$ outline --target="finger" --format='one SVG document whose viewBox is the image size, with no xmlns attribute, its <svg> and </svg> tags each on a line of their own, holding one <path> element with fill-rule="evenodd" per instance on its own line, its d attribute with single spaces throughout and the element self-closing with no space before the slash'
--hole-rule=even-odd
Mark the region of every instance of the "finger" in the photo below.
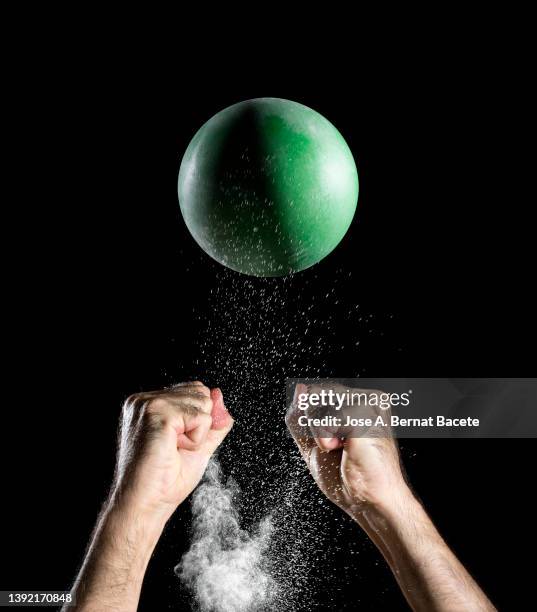
<svg viewBox="0 0 537 612">
<path fill-rule="evenodd" d="M 174 384 L 173 387 L 190 386 L 205 386 L 204 383 L 198 380 L 194 380 L 196 381 L 186 381 Z"/>
<path fill-rule="evenodd" d="M 212 407 L 212 400 L 203 396 L 179 396 L 172 394 L 155 396 L 146 402 L 146 412 L 154 426 L 171 426 L 183 434 L 185 420 L 201 415 L 209 417 Z"/>
<path fill-rule="evenodd" d="M 203 413 L 199 413 L 195 415 L 184 415 L 183 420 L 182 427 L 176 428 L 177 434 L 177 449 L 194 451 L 199 449 L 206 443 L 208 433 L 211 427 L 212 421 L 210 415 Z"/>
<path fill-rule="evenodd" d="M 158 398 L 168 398 L 171 396 L 188 396 L 192 395 L 210 398 L 210 390 L 201 381 L 193 381 L 191 382 L 178 383 L 168 388 L 142 392 L 134 394 L 128 397 L 124 405 L 124 411 L 131 410 L 141 409 L 146 405 Z M 210 412 L 210 407 L 201 405 L 196 402 L 190 404 L 195 408 Z"/>
<path fill-rule="evenodd" d="M 219 388 L 211 389 L 211 395 L 213 406 L 211 417 L 212 422 L 210 430 L 207 437 L 206 449 L 210 454 L 214 453 L 217 448 L 223 441 L 233 426 L 234 421 L 230 414 L 225 406 L 222 393 Z"/>
<path fill-rule="evenodd" d="M 200 393 L 205 396 L 210 397 L 210 389 L 200 381 L 190 381 L 188 382 L 178 383 L 169 388 L 171 391 L 178 392 L 189 392 Z"/>
<path fill-rule="evenodd" d="M 166 394 L 164 397 L 174 405 L 178 410 L 188 411 L 188 409 L 195 411 L 199 411 L 206 414 L 211 414 L 212 408 L 212 401 L 210 397 L 203 394 L 191 391 L 178 391 Z"/>
<path fill-rule="evenodd" d="M 329 426 L 324 426 L 314 428 L 310 427 L 312 437 L 304 436 L 304 427 L 299 428 L 302 433 L 302 439 L 306 439 L 308 453 L 316 444 L 321 451 L 330 451 L 344 447 L 343 439 Z M 295 395 L 294 402 L 297 402 L 299 394 L 318 394 L 324 390 L 335 390 L 344 387 L 330 382 L 310 385 L 299 384 L 295 389 Z M 295 416 L 298 420 L 299 413 Z M 327 435 L 319 435 L 321 434 L 329 434 Z"/>
<path fill-rule="evenodd" d="M 343 448 L 344 444 L 344 441 L 338 437 L 318 437 L 320 438 L 315 438 L 315 442 L 320 449 L 324 451 L 331 451 L 339 448 Z"/>
<path fill-rule="evenodd" d="M 308 390 L 307 386 L 301 383 L 296 385 L 294 393 L 293 401 L 286 416 L 286 424 L 300 451 L 307 460 L 312 449 L 315 445 L 315 441 L 305 433 L 305 428 L 299 425 L 299 418 L 303 412 L 298 409 L 298 399 L 300 395 L 307 394 Z"/>
<path fill-rule="evenodd" d="M 194 406 L 185 405 L 185 400 L 172 396 L 160 396 L 150 401 L 147 411 L 151 419 L 152 425 L 162 431 L 167 433 L 169 443 L 180 449 L 195 451 L 199 449 L 207 442 L 207 435 L 212 425 L 212 418 L 209 410 L 201 410 Z M 200 402 L 212 406 L 212 399 L 200 396 Z"/>
</svg>

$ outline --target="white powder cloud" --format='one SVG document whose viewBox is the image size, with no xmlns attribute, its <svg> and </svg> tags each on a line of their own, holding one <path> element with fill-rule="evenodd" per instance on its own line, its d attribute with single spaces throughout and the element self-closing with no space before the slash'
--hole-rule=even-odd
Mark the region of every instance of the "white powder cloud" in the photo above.
<svg viewBox="0 0 537 612">
<path fill-rule="evenodd" d="M 268 516 L 259 522 L 253 532 L 249 533 L 240 527 L 239 518 L 234 502 L 238 490 L 233 481 L 223 482 L 219 464 L 213 459 L 209 464 L 202 482 L 195 492 L 192 499 L 193 527 L 194 532 L 191 547 L 174 570 L 192 591 L 201 612 L 254 612 L 264 610 L 277 596 L 280 587 L 268 571 L 266 557 L 273 529 L 272 519 Z"/>
</svg>

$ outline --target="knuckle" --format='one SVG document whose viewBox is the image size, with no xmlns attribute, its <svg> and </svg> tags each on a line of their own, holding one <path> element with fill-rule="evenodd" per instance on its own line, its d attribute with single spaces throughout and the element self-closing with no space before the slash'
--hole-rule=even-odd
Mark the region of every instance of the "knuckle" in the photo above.
<svg viewBox="0 0 537 612">
<path fill-rule="evenodd" d="M 193 417 L 201 413 L 198 407 L 194 405 L 186 403 L 185 404 L 184 402 L 177 406 L 177 410 L 182 414 L 186 416 Z"/>
<path fill-rule="evenodd" d="M 210 393 L 210 390 L 208 386 L 207 386 L 202 382 L 198 380 L 188 383 L 192 386 L 193 386 L 197 387 L 197 391 L 200 392 L 206 393 Z"/>
<path fill-rule="evenodd" d="M 213 405 L 213 403 L 210 397 L 205 397 L 200 398 L 201 404 L 203 409 L 209 412 L 211 412 Z"/>
<path fill-rule="evenodd" d="M 146 423 L 147 427 L 149 431 L 158 431 L 166 428 L 170 424 L 167 416 L 157 412 L 149 412 L 145 415 Z"/>
<path fill-rule="evenodd" d="M 161 397 L 158 397 L 151 400 L 147 405 L 146 413 L 151 414 L 158 414 L 166 410 L 169 405 L 169 403 L 166 399 Z"/>
<path fill-rule="evenodd" d="M 194 385 L 197 393 L 210 398 L 210 390 L 208 387 L 201 383 Z"/>
<path fill-rule="evenodd" d="M 196 380 L 197 381 L 190 381 L 176 384 L 171 387 L 172 390 L 180 392 L 183 391 L 184 393 L 197 394 L 201 395 L 210 396 L 210 390 L 205 384 L 200 381 Z"/>
</svg>

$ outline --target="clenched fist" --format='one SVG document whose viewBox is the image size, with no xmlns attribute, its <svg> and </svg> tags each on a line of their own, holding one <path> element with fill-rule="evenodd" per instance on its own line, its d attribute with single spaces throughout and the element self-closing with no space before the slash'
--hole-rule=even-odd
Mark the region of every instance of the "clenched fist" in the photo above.
<svg viewBox="0 0 537 612">
<path fill-rule="evenodd" d="M 152 510 L 169 516 L 198 484 L 212 455 L 232 427 L 233 421 L 225 407 L 220 389 L 211 390 L 200 382 L 178 384 L 166 390 L 136 394 L 128 398 L 123 407 L 115 481 L 113 496 L 121 503 L 144 510 Z"/>
<path fill-rule="evenodd" d="M 325 428 L 311 431 L 309 435 L 305 435 L 305 428 L 299 426 L 299 411 L 297 405 L 297 397 L 303 394 L 308 395 L 322 391 L 321 386 L 298 384 L 295 391 L 295 399 L 287 416 L 287 424 L 311 473 L 319 487 L 326 496 L 359 522 L 365 510 L 385 504 L 395 503 L 399 497 L 403 497 L 410 494 L 401 469 L 397 444 L 390 433 L 374 427 L 363 433 L 361 437 L 345 437 L 346 428 L 337 429 Z M 369 407 L 367 414 L 362 411 L 361 416 L 367 416 L 374 420 L 382 412 L 379 408 Z M 381 395 L 381 391 L 355 389 L 351 391 L 369 395 Z M 329 387 L 334 391 L 345 392 L 346 388 L 334 384 Z"/>
<path fill-rule="evenodd" d="M 224 405 L 222 394 L 218 388 L 211 390 L 200 382 L 180 384 L 168 389 L 137 394 L 130 397 L 123 406 L 119 436 L 119 444 L 114 482 L 108 499 L 99 518 L 91 543 L 73 590 L 74 605 L 67 605 L 63 608 L 80 612 L 136 612 L 143 578 L 152 553 L 167 521 L 180 503 L 191 493 L 202 477 L 210 458 L 232 427 L 233 420 Z"/>
</svg>

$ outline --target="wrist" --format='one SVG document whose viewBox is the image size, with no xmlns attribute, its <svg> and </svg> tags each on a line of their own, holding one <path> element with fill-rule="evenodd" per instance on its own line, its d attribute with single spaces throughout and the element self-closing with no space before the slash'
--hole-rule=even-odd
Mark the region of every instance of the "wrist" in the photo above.
<svg viewBox="0 0 537 612">
<path fill-rule="evenodd" d="M 370 498 L 365 503 L 360 499 L 351 505 L 348 512 L 357 522 L 361 524 L 365 521 L 383 523 L 400 520 L 402 514 L 406 514 L 410 509 L 420 505 L 406 482 L 402 481 L 398 486 L 393 487 L 388 491 Z"/>
<path fill-rule="evenodd" d="M 387 548 L 392 551 L 399 548 L 398 543 L 405 541 L 409 537 L 414 537 L 419 533 L 424 542 L 430 539 L 434 539 L 435 531 L 425 510 L 410 489 L 406 487 L 395 494 L 383 498 L 379 503 L 366 509 L 356 520 L 374 541 L 380 539 Z"/>
<path fill-rule="evenodd" d="M 137 517 L 147 523 L 163 529 L 165 525 L 179 505 L 170 503 L 151 495 L 147 495 L 144 486 L 133 486 L 119 483 L 112 490 L 107 505 L 112 510 Z"/>
<path fill-rule="evenodd" d="M 163 506 L 145 504 L 128 496 L 113 495 L 105 507 L 103 514 L 103 519 L 107 529 L 114 532 L 114 535 L 126 537 L 137 545 L 140 550 L 153 549 L 158 541 L 171 514 L 168 509 Z"/>
<path fill-rule="evenodd" d="M 382 500 L 378 505 L 376 509 L 376 515 L 386 523 L 394 526 L 408 523 L 413 517 L 422 516 L 426 516 L 424 509 L 409 487 L 405 483 L 405 487 L 397 490 Z"/>
</svg>

